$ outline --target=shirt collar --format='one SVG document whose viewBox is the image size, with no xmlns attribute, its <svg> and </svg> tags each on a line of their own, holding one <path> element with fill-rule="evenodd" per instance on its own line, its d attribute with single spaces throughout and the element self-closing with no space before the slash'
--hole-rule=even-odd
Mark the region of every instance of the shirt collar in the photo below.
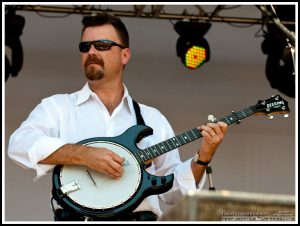
<svg viewBox="0 0 300 226">
<path fill-rule="evenodd" d="M 135 111 L 133 105 L 132 99 L 129 94 L 127 87 L 126 88 L 125 84 L 123 84 L 124 88 L 124 95 L 122 101 L 124 101 L 124 104 L 125 102 L 131 114 L 135 114 Z"/>
<path fill-rule="evenodd" d="M 77 106 L 88 100 L 89 98 L 93 93 L 91 89 L 89 87 L 87 82 L 84 87 L 78 92 L 78 97 L 76 103 Z"/>
<path fill-rule="evenodd" d="M 77 106 L 87 101 L 91 96 L 95 96 L 96 95 L 90 88 L 87 82 L 84 87 L 78 92 L 78 97 L 76 103 Z M 135 113 L 132 101 L 132 99 L 129 94 L 127 87 L 123 83 L 124 90 L 124 94 L 122 100 L 128 109 L 129 109 L 130 113 Z"/>
</svg>

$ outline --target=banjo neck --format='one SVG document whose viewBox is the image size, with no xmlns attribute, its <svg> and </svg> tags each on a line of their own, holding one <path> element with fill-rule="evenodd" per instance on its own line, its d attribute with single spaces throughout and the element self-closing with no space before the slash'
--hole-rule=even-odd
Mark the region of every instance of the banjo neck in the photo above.
<svg viewBox="0 0 300 226">
<path fill-rule="evenodd" d="M 171 138 L 142 150 L 140 150 L 134 154 L 136 158 L 140 164 L 146 163 L 147 165 L 153 159 L 163 154 L 189 143 L 202 137 L 202 135 L 199 129 L 195 128 L 190 130 L 189 130 Z M 233 112 L 229 115 L 221 119 L 215 121 L 222 121 L 228 124 L 229 125 L 235 123 L 240 123 L 241 120 L 247 117 L 248 117 L 256 112 L 254 107 L 250 107 L 238 112 Z"/>
<path fill-rule="evenodd" d="M 288 103 L 279 95 L 277 95 L 265 100 L 259 100 L 257 104 L 246 108 L 243 110 L 236 112 L 232 111 L 232 113 L 223 118 L 219 119 L 220 120 L 214 119 L 212 120 L 213 122 L 222 121 L 230 125 L 234 123 L 240 124 L 241 120 L 250 116 L 254 114 L 259 115 L 268 115 L 270 119 L 274 118 L 272 114 L 284 114 L 284 117 L 288 117 L 289 110 Z M 158 156 L 191 142 L 202 137 L 202 135 L 198 129 L 194 127 L 194 129 L 184 132 L 167 140 L 142 150 L 137 151 L 134 155 L 141 165 L 142 164 L 151 160 Z"/>
</svg>

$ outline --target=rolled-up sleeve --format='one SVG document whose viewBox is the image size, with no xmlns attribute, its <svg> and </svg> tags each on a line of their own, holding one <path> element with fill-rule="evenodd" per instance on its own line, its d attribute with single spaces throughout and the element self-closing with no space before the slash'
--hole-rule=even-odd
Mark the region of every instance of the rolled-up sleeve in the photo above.
<svg viewBox="0 0 300 226">
<path fill-rule="evenodd" d="M 205 173 L 199 183 L 197 185 L 195 182 L 194 176 L 191 169 L 191 164 L 192 158 L 191 158 L 180 164 L 176 167 L 174 174 L 176 177 L 177 182 L 181 191 L 181 193 L 185 195 L 189 190 L 201 190 L 204 185 L 205 181 Z"/>
<path fill-rule="evenodd" d="M 174 180 L 172 189 L 165 193 L 160 195 L 160 197 L 165 203 L 170 205 L 174 204 L 182 199 L 188 192 L 189 191 L 193 190 L 194 191 L 199 191 L 203 188 L 205 181 L 206 177 L 205 173 L 198 184 L 195 183 L 194 175 L 193 174 L 191 168 L 191 159 L 189 159 L 185 161 L 178 164 L 174 170 Z"/>
<path fill-rule="evenodd" d="M 40 164 L 38 162 L 44 159 L 50 155 L 55 151 L 67 143 L 61 140 L 62 139 L 47 137 L 41 137 L 35 142 L 34 143 L 28 151 L 28 156 L 31 163 L 34 169 L 36 169 L 38 178 L 39 177 L 45 175 L 46 173 L 54 167 L 54 165 Z"/>
<path fill-rule="evenodd" d="M 51 154 L 62 146 L 67 143 L 58 137 L 58 128 L 59 130 L 58 120 L 54 110 L 55 106 L 50 99 L 44 99 L 30 114 L 28 117 L 21 125 L 11 136 L 9 140 L 8 149 L 8 156 L 14 161 L 18 164 L 25 168 L 30 168 L 35 169 L 37 173 L 37 177 L 45 175 L 48 171 L 54 167 L 54 165 L 39 164 L 39 162 Z M 54 111 L 48 112 L 50 111 L 46 109 L 51 109 Z"/>
</svg>

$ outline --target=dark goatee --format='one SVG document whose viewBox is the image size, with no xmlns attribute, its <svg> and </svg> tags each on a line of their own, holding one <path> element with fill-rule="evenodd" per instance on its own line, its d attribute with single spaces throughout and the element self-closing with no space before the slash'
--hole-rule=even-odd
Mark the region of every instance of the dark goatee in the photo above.
<svg viewBox="0 0 300 226">
<path fill-rule="evenodd" d="M 98 69 L 94 67 L 90 66 L 90 68 L 85 71 L 85 74 L 87 78 L 88 79 L 92 81 L 99 80 L 103 78 L 104 76 L 104 71 L 102 69 L 98 68 Z"/>
<path fill-rule="evenodd" d="M 97 56 L 93 55 L 89 55 L 87 59 L 84 64 L 85 70 L 85 74 L 88 79 L 93 81 L 102 79 L 104 76 L 104 63 L 102 59 L 101 58 L 97 58 Z M 95 65 L 90 65 L 93 64 Z M 100 66 L 97 66 L 98 65 Z"/>
</svg>

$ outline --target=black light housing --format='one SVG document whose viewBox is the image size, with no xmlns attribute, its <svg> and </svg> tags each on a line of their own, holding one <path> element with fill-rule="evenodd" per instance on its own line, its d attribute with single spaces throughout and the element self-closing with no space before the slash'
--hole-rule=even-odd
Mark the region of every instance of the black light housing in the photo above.
<svg viewBox="0 0 300 226">
<path fill-rule="evenodd" d="M 193 69 L 197 69 L 205 63 L 209 61 L 210 57 L 210 50 L 209 45 L 205 38 L 203 37 L 212 25 L 209 23 L 192 22 L 182 21 L 178 21 L 173 27 L 180 36 L 177 42 L 176 49 L 177 55 L 181 60 L 184 65 L 188 68 Z"/>
<path fill-rule="evenodd" d="M 5 45 L 11 48 L 12 55 L 11 58 L 11 64 L 7 56 L 5 56 L 5 80 L 7 80 L 10 74 L 13 76 L 17 76 L 19 71 L 21 70 L 23 63 L 23 51 L 20 39 L 21 34 L 25 24 L 25 20 L 24 17 L 15 14 L 15 9 L 13 8 L 8 7 L 5 16 Z"/>
<path fill-rule="evenodd" d="M 272 88 L 277 89 L 286 95 L 290 97 L 295 97 L 295 70 L 294 66 L 293 57 L 291 53 L 291 48 L 288 47 L 287 37 L 286 36 L 281 29 L 279 29 L 274 23 L 268 23 L 267 26 L 267 30 L 264 35 L 264 39 L 261 46 L 263 53 L 267 55 L 266 68 L 265 67 L 266 76 Z M 291 21 L 295 20 L 295 6 L 291 5 L 280 5 L 275 7 L 277 16 L 281 20 L 286 20 Z M 291 31 L 295 31 L 295 25 L 287 25 L 286 27 Z"/>
</svg>

